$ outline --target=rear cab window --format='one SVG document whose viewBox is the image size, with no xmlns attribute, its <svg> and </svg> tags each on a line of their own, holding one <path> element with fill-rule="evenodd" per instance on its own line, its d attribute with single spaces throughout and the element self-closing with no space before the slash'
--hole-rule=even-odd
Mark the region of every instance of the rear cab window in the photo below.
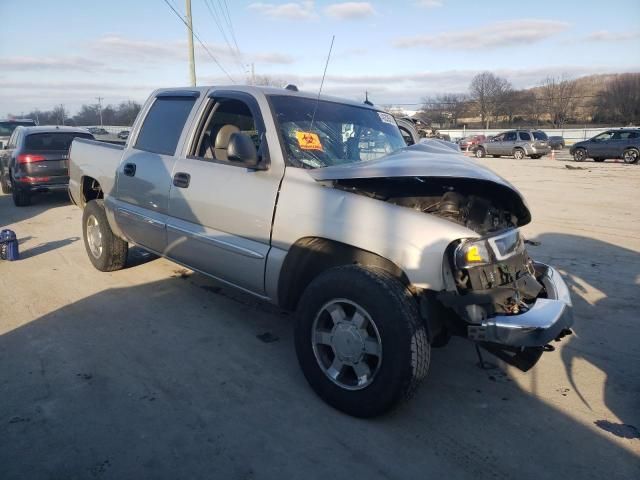
<svg viewBox="0 0 640 480">
<path fill-rule="evenodd" d="M 33 133 L 26 136 L 24 144 L 24 149 L 31 152 L 40 151 L 65 151 L 69 150 L 72 140 L 76 138 L 95 139 L 90 133 L 74 132 L 58 132 L 52 133 L 46 132 L 44 133 Z"/>
<path fill-rule="evenodd" d="M 148 152 L 166 155 L 174 155 L 179 140 L 190 113 L 198 96 L 198 92 L 188 92 L 184 94 L 167 92 L 157 96 L 144 120 L 136 141 L 134 148 Z"/>
</svg>

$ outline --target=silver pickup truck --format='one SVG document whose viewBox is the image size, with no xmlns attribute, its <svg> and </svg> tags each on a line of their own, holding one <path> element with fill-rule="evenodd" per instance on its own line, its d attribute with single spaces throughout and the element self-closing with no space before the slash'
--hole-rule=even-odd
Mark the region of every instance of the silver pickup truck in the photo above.
<svg viewBox="0 0 640 480">
<path fill-rule="evenodd" d="M 437 142 L 406 146 L 393 116 L 368 105 L 286 89 L 232 86 L 155 90 L 142 109 L 124 147 L 80 139 L 74 140 L 70 152 L 70 195 L 83 210 L 83 236 L 89 259 L 101 272 L 124 268 L 129 244 L 134 244 L 279 306 L 296 311 L 295 340 L 298 361 L 310 385 L 327 403 L 354 416 L 368 417 L 382 414 L 412 394 L 428 371 L 431 348 L 445 345 L 452 335 L 462 336 L 525 371 L 533 366 L 551 342 L 571 332 L 571 301 L 565 284 L 555 269 L 531 260 L 519 228 L 531 221 L 530 211 L 518 191 L 498 175 Z"/>
</svg>

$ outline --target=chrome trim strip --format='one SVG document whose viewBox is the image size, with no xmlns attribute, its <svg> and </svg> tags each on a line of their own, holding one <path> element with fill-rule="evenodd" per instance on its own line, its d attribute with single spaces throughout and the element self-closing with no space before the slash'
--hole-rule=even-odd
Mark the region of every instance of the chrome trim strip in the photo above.
<svg viewBox="0 0 640 480">
<path fill-rule="evenodd" d="M 186 234 L 205 243 L 209 243 L 219 248 L 244 256 L 257 259 L 265 259 L 264 255 L 258 252 L 226 242 L 222 240 L 200 233 L 195 232 L 172 225 L 167 225 L 167 228 L 174 231 Z"/>
<path fill-rule="evenodd" d="M 161 229 L 165 228 L 166 224 L 147 216 L 138 213 L 118 206 L 116 212 L 122 216 L 130 219 L 138 221 L 143 222 L 155 228 Z"/>
</svg>

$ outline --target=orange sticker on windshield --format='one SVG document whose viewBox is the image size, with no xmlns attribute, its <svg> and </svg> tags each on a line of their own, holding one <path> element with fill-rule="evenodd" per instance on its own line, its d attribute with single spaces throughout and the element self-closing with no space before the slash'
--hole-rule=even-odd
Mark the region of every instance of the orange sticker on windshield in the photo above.
<svg viewBox="0 0 640 480">
<path fill-rule="evenodd" d="M 310 132 L 296 131 L 296 136 L 300 148 L 306 150 L 318 150 L 322 151 L 323 149 L 318 135 Z"/>
</svg>

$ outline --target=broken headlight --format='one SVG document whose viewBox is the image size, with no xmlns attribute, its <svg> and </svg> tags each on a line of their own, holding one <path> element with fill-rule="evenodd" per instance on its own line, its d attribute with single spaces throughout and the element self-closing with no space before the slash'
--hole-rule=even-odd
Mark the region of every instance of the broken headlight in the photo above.
<svg viewBox="0 0 640 480">
<path fill-rule="evenodd" d="M 467 268 L 494 263 L 505 260 L 515 255 L 524 251 L 524 241 L 518 229 L 513 229 L 502 234 L 482 239 L 470 239 L 461 241 L 454 253 L 455 263 L 458 268 Z"/>
</svg>

